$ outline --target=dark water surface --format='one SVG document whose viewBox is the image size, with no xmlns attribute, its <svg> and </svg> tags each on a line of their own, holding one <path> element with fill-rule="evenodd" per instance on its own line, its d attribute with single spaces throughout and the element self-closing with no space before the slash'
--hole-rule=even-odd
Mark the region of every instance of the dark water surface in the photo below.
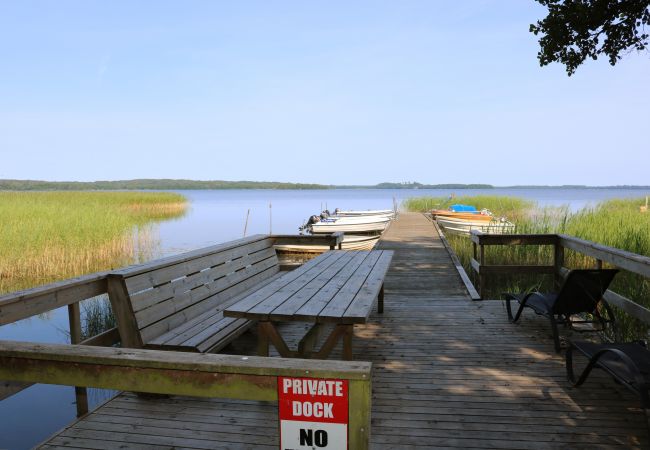
<svg viewBox="0 0 650 450">
<path fill-rule="evenodd" d="M 394 200 L 400 202 L 408 197 L 422 196 L 447 197 L 454 191 L 446 190 L 312 190 L 308 191 L 260 190 L 179 191 L 190 200 L 190 209 L 184 217 L 164 222 L 158 225 L 158 256 L 173 254 L 242 237 L 248 209 L 250 213 L 246 235 L 265 233 L 297 234 L 298 228 L 310 215 L 319 213 L 321 208 L 364 209 L 392 209 Z M 0 401 L 0 448 L 19 449 L 32 447 L 72 421 L 76 413 L 73 387 L 35 385 L 8 399 Z M 567 206 L 573 211 L 613 198 L 639 198 L 650 193 L 642 190 L 604 189 L 490 189 L 455 191 L 459 196 L 483 194 L 516 196 L 536 201 L 541 206 Z M 0 340 L 15 340 L 54 343 L 69 343 L 68 334 L 67 308 L 62 308 L 41 316 L 0 327 Z M 90 390 L 89 395 L 91 406 L 99 404 L 111 395 L 108 391 Z"/>
</svg>

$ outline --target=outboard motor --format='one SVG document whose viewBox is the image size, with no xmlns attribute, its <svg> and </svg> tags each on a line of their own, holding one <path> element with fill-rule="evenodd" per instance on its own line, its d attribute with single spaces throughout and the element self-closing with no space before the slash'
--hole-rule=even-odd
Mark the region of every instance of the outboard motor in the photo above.
<svg viewBox="0 0 650 450">
<path fill-rule="evenodd" d="M 320 217 L 321 219 L 325 219 L 329 217 L 329 215 L 330 215 L 328 210 L 325 210 L 321 212 Z"/>
<path fill-rule="evenodd" d="M 313 224 L 320 222 L 321 219 L 322 218 L 316 215 L 311 215 L 313 216 L 310 216 L 306 223 L 303 226 L 298 229 L 301 231 L 307 229 Z"/>
</svg>

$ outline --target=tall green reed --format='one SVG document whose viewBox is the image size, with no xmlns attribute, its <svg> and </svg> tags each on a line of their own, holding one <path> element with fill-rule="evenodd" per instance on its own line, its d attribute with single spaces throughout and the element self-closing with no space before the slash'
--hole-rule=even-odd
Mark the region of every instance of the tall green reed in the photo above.
<svg viewBox="0 0 650 450">
<path fill-rule="evenodd" d="M 526 234 L 565 234 L 650 257 L 650 213 L 640 213 L 639 208 L 643 199 L 613 200 L 602 202 L 595 206 L 572 213 L 565 207 L 551 207 L 541 208 L 533 202 L 511 197 L 489 196 L 475 196 L 450 199 L 425 197 L 408 199 L 403 203 L 406 209 L 413 211 L 427 211 L 434 208 L 445 209 L 450 203 L 465 203 L 489 209 L 497 216 L 504 216 L 516 223 L 516 232 Z M 485 249 L 486 263 L 498 265 L 514 264 L 519 265 L 552 265 L 554 253 L 552 246 L 527 246 L 490 246 Z M 534 290 L 553 290 L 553 277 L 546 275 L 493 276 L 488 284 L 484 298 L 501 298 L 501 293 Z M 611 289 L 646 307 L 650 307 L 650 280 L 640 276 L 621 271 L 614 280 Z M 447 238 L 468 274 L 473 274 L 470 264 L 473 250 L 469 237 L 449 234 Z M 647 335 L 647 326 L 619 311 L 617 316 L 624 339 Z M 565 266 L 572 268 L 595 267 L 595 260 L 567 249 L 565 253 Z"/>
</svg>

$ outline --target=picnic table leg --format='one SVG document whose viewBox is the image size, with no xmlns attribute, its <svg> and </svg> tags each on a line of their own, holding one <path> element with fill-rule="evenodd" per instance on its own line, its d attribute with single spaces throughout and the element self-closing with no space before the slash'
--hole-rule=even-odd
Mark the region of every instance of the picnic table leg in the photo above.
<svg viewBox="0 0 650 450">
<path fill-rule="evenodd" d="M 296 356 L 295 353 L 290 350 L 285 342 L 282 337 L 277 330 L 273 322 L 269 321 L 260 321 L 258 326 L 262 329 L 265 339 L 264 345 L 266 349 L 267 355 L 263 355 L 268 357 L 268 350 L 269 342 L 273 344 L 273 345 L 281 356 L 287 358 Z M 261 341 L 260 344 L 261 347 Z"/>
<path fill-rule="evenodd" d="M 313 325 L 299 343 L 298 348 L 298 356 L 305 359 L 311 358 L 315 345 L 318 340 L 319 332 L 323 325 L 318 323 Z"/>
<path fill-rule="evenodd" d="M 383 282 L 378 295 L 378 313 L 383 313 L 384 311 L 384 286 Z"/>
<path fill-rule="evenodd" d="M 265 322 L 259 320 L 257 329 L 258 333 L 258 356 L 262 356 L 267 357 L 269 356 L 269 338 L 266 332 Z"/>
</svg>

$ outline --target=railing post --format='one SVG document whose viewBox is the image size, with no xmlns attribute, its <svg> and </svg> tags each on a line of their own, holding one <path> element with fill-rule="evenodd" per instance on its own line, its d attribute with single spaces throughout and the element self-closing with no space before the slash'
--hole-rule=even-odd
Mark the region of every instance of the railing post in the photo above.
<svg viewBox="0 0 650 450">
<path fill-rule="evenodd" d="M 485 286 L 487 281 L 484 273 L 480 268 L 485 265 L 485 247 L 483 244 L 479 244 L 481 248 L 481 257 L 479 260 L 478 285 L 479 283 L 479 294 L 481 294 L 481 300 L 485 300 Z"/>
<path fill-rule="evenodd" d="M 367 450 L 369 447 L 371 424 L 371 398 L 372 394 L 371 381 L 369 378 L 365 380 L 349 380 L 349 425 L 348 434 L 349 448 L 356 450 Z"/>
<path fill-rule="evenodd" d="M 72 345 L 79 344 L 82 340 L 82 332 L 79 301 L 68 305 L 69 326 L 71 343 Z M 81 387 L 75 386 L 75 394 L 77 413 L 77 417 L 80 417 L 88 413 L 89 409 L 88 403 L 87 390 L 85 387 Z"/>
<path fill-rule="evenodd" d="M 562 279 L 561 271 L 564 265 L 564 247 L 560 243 L 558 238 L 554 246 L 554 282 L 557 289 L 561 286 L 563 278 Z"/>
</svg>

